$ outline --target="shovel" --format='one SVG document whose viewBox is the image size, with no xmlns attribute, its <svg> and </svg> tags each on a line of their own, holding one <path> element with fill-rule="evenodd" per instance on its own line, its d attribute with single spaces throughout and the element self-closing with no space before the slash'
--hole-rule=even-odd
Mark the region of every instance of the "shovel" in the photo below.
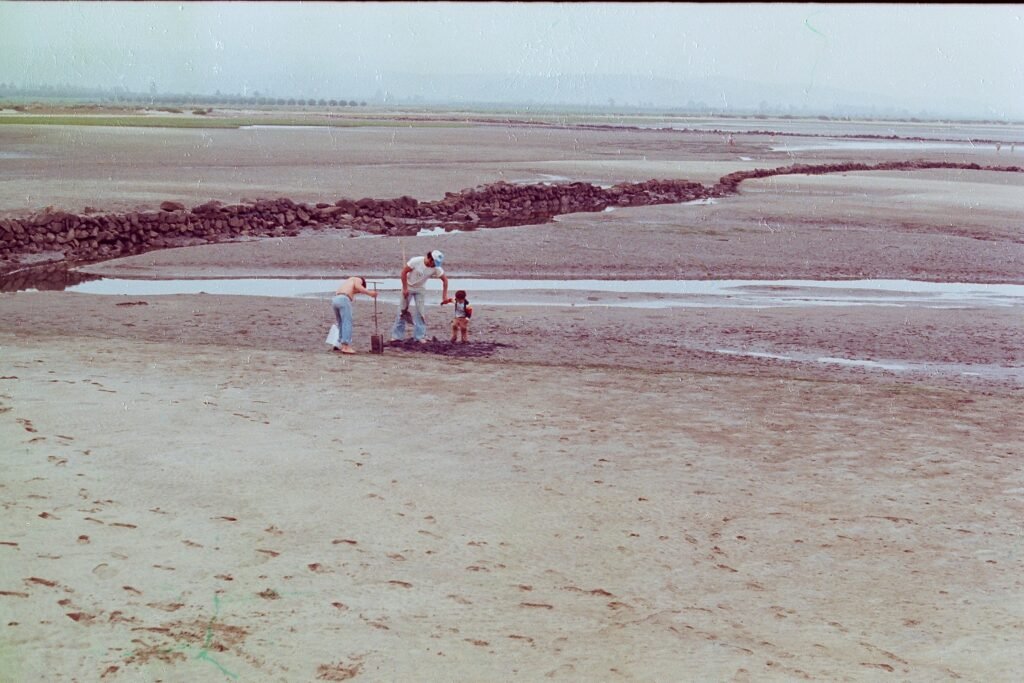
<svg viewBox="0 0 1024 683">
<path fill-rule="evenodd" d="M 371 353 L 382 354 L 384 349 L 383 336 L 379 333 L 378 322 L 378 312 L 377 297 L 374 297 L 374 311 L 373 315 L 374 321 L 374 333 L 371 337 Z M 376 294 L 377 291 L 377 283 L 373 282 L 373 289 Z"/>
</svg>

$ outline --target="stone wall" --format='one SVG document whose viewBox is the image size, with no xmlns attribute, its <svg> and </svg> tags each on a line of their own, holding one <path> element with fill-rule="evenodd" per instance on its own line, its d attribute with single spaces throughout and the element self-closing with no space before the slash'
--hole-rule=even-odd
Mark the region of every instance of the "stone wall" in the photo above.
<svg viewBox="0 0 1024 683">
<path fill-rule="evenodd" d="M 737 192 L 739 184 L 746 179 L 785 175 L 817 175 L 861 171 L 907 171 L 933 169 L 953 169 L 1019 173 L 1024 171 L 1020 166 L 984 166 L 973 163 L 919 161 L 904 161 L 902 162 L 886 162 L 875 164 L 854 163 L 813 165 L 807 164 L 799 164 L 771 169 L 757 169 L 732 173 L 722 177 L 712 189 L 713 196 L 723 196 Z"/>
<path fill-rule="evenodd" d="M 945 162 L 910 161 L 875 164 L 796 165 L 772 169 L 758 169 L 727 174 L 712 187 L 684 180 L 651 180 L 639 183 L 622 183 L 606 188 L 580 182 L 552 185 L 514 185 L 502 182 L 448 194 L 439 201 L 423 202 L 407 196 L 391 199 L 342 199 L 334 203 L 303 204 L 284 198 L 226 205 L 214 200 L 189 209 L 176 202 L 164 202 L 156 211 L 75 214 L 49 210 L 26 217 L 0 219 L 0 272 L 13 269 L 23 257 L 34 254 L 52 254 L 55 259 L 78 262 L 95 261 L 175 246 L 219 242 L 241 237 L 292 236 L 306 229 L 350 228 L 382 235 L 415 235 L 421 228 L 441 226 L 447 229 L 473 230 L 477 228 L 546 223 L 555 215 L 578 212 L 599 212 L 608 207 L 678 203 L 733 194 L 744 179 L 790 174 L 811 175 L 855 171 L 951 168 L 1021 173 L 1020 166 L 997 167 Z"/>
<path fill-rule="evenodd" d="M 176 202 L 164 202 L 157 211 L 75 214 L 58 211 L 46 211 L 23 218 L 0 219 L 0 260 L 11 260 L 26 254 L 62 253 L 68 261 L 92 261 L 187 244 L 213 243 L 239 237 L 296 235 L 302 229 L 352 228 L 376 234 L 414 235 L 422 228 L 440 225 L 448 229 L 472 230 L 476 228 L 545 223 L 555 215 L 583 211 L 600 211 L 609 206 L 633 206 L 656 203 L 677 203 L 709 196 L 709 189 L 698 183 L 677 180 L 651 181 L 636 184 L 624 183 L 607 189 L 584 183 L 522 186 L 500 183 L 449 194 L 437 202 L 420 202 L 413 198 L 340 200 L 332 204 L 302 204 L 285 198 L 227 205 L 213 200 L 190 209 Z"/>
</svg>

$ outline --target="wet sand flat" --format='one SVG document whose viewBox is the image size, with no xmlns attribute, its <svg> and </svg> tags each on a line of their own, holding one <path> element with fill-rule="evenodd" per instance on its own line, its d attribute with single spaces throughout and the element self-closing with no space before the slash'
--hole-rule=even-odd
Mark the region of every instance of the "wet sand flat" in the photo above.
<svg viewBox="0 0 1024 683">
<path fill-rule="evenodd" d="M 356 300 L 355 358 L 332 353 L 322 342 L 332 316 L 326 300 L 209 295 L 107 296 L 53 291 L 0 294 L 0 494 L 5 518 L 0 528 L 0 678 L 105 680 L 679 680 L 1017 680 L 1023 615 L 1020 516 L 1024 512 L 1019 371 L 1023 365 L 1019 308 L 846 307 L 661 309 L 483 306 L 471 322 L 480 355 L 396 349 L 369 355 L 372 303 Z M 715 204 L 648 207 L 563 216 L 550 224 L 427 237 L 357 239 L 342 232 L 164 250 L 86 267 L 111 278 L 395 276 L 404 257 L 442 247 L 454 288 L 460 277 L 525 278 L 808 279 L 902 278 L 955 282 L 1024 283 L 1024 248 L 1015 219 L 1024 210 L 1016 174 L 927 172 L 760 179 Z M 767 136 L 729 146 L 717 135 L 507 128 L 353 129 L 345 144 L 323 144 L 322 131 L 232 136 L 200 132 L 83 132 L 65 160 L 5 158 L 4 209 L 17 212 L 23 204 L 125 209 L 168 199 L 199 202 L 265 195 L 302 199 L 410 195 L 427 198 L 495 179 L 643 180 L 666 173 L 708 182 L 735 169 L 792 164 Z M 0 128 L 19 154 L 63 148 L 61 130 Z M 795 154 L 803 161 L 907 159 L 907 151 L 816 151 Z M 1009 156 L 981 148 L 940 158 L 1009 164 Z M 447 314 L 430 299 L 429 334 L 445 338 Z M 107 180 L 79 182 L 104 154 L 112 155 Z M 380 325 L 386 330 L 396 311 L 385 304 Z"/>
<path fill-rule="evenodd" d="M 248 680 L 313 679 L 321 666 L 350 668 L 368 679 L 478 677 L 660 679 L 695 670 L 710 678 L 867 680 L 884 671 L 908 680 L 1012 678 L 1021 617 L 1006 599 L 1019 591 L 1020 431 L 1003 420 L 1017 399 L 918 387 L 590 367 L 567 369 L 503 362 L 451 362 L 407 355 L 378 359 L 256 349 L 230 349 L 83 337 L 12 345 L 6 333 L 2 436 L 13 459 L 5 470 L 4 596 L 7 640 L 21 681 L 57 671 L 84 678 L 148 676 L 220 679 L 220 669 Z"/>
</svg>

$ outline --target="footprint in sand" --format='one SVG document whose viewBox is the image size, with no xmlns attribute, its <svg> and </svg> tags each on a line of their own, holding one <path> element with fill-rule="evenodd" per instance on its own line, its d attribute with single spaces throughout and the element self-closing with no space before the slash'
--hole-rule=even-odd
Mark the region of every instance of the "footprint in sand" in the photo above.
<svg viewBox="0 0 1024 683">
<path fill-rule="evenodd" d="M 93 615 L 81 612 L 74 612 L 70 613 L 66 613 L 68 617 L 77 622 L 84 623 L 89 623 L 93 621 L 96 617 Z"/>
<path fill-rule="evenodd" d="M 164 603 L 148 603 L 146 606 L 150 608 L 156 609 L 167 612 L 174 612 L 185 606 L 185 603 L 166 602 Z"/>
<path fill-rule="evenodd" d="M 102 563 L 93 568 L 92 573 L 102 579 L 108 579 L 112 578 L 118 574 L 118 570 L 105 563 Z"/>
<path fill-rule="evenodd" d="M 510 634 L 508 637 L 513 640 L 519 641 L 526 642 L 532 646 L 535 642 L 533 638 L 528 636 L 521 635 L 515 634 Z"/>
<path fill-rule="evenodd" d="M 322 664 L 318 666 L 316 679 L 326 681 L 343 681 L 355 678 L 359 675 L 362 669 L 361 663 L 358 659 L 349 665 L 343 662 L 332 664 Z"/>
</svg>

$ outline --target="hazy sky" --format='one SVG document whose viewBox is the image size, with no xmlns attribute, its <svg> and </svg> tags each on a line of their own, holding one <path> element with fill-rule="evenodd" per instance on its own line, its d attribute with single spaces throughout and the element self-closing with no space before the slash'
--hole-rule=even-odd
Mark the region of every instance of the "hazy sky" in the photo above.
<svg viewBox="0 0 1024 683">
<path fill-rule="evenodd" d="M 351 92 L 352 87 L 366 88 L 369 76 L 386 85 L 388 74 L 510 74 L 518 77 L 593 74 L 633 74 L 682 80 L 725 78 L 810 88 L 832 87 L 898 101 L 939 103 L 948 95 L 976 104 L 978 112 L 1024 118 L 1024 5 L 878 5 L 613 3 L 320 3 L 0 2 L 0 82 L 121 86 L 146 92 L 154 81 L 159 90 L 200 93 L 254 91 L 277 96 L 372 96 L 373 92 Z"/>
</svg>

